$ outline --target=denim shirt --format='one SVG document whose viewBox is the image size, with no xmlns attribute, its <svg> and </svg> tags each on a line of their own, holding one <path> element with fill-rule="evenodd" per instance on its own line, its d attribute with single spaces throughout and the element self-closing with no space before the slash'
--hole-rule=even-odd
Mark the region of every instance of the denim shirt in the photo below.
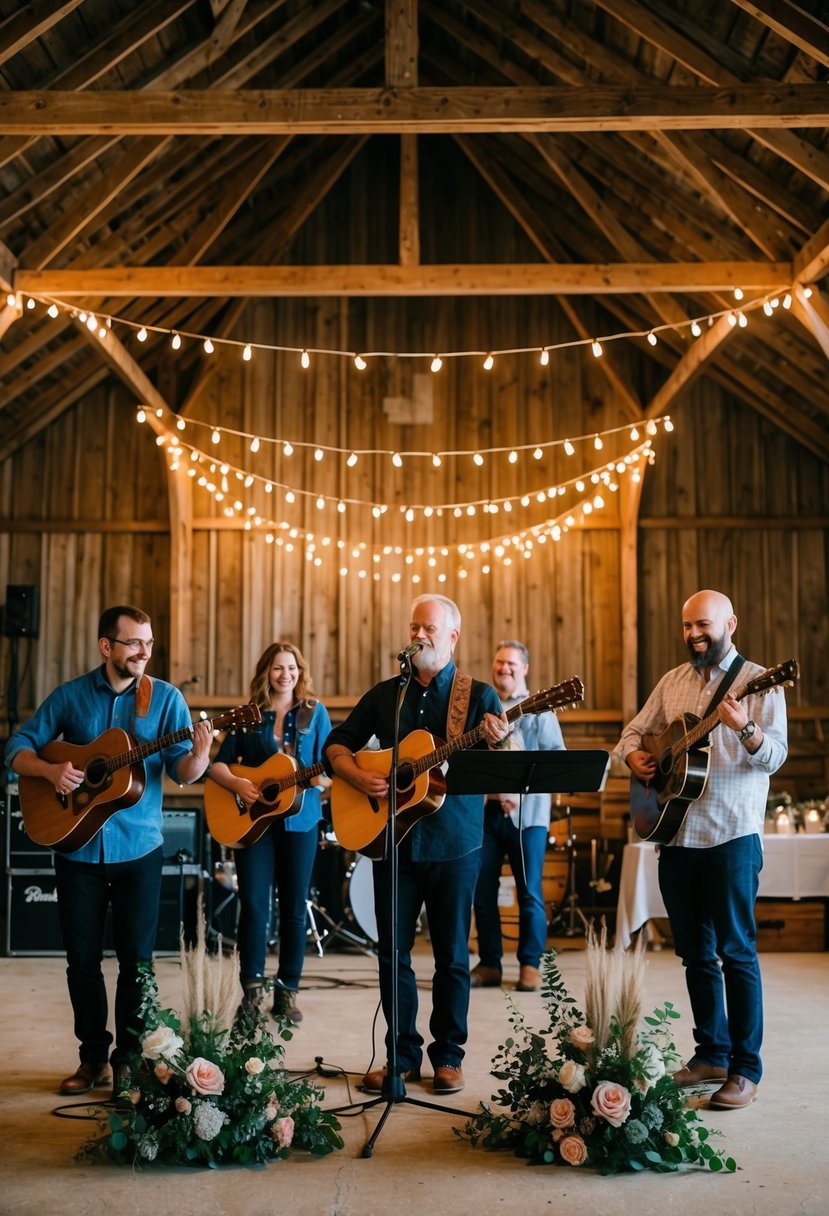
<svg viewBox="0 0 829 1216">
<path fill-rule="evenodd" d="M 483 838 L 483 795 L 447 795 L 438 811 L 426 815 L 414 826 L 406 838 L 410 843 L 412 859 L 416 861 L 438 861 L 455 859 L 480 848 Z M 396 704 L 400 682 L 398 676 L 377 684 L 363 696 L 345 721 L 331 732 L 325 745 L 340 744 L 355 752 L 364 747 L 372 736 L 376 735 L 381 748 L 392 748 Z M 400 735 L 401 743 L 412 730 L 423 729 L 436 736 L 438 743 L 446 739 L 446 727 L 452 687 L 456 668 L 451 660 L 425 687 L 414 677 L 409 682 L 401 710 Z M 490 685 L 473 680 L 465 731 L 472 729 L 481 722 L 486 711 L 500 716 L 501 704 L 496 692 Z"/>
<path fill-rule="evenodd" d="M 521 716 L 515 722 L 514 729 L 524 751 L 563 750 L 565 746 L 558 718 L 554 712 L 548 711 L 540 714 Z M 518 808 L 510 812 L 510 819 L 516 828 L 543 827 L 549 829 L 551 818 L 551 795 L 547 793 L 532 793 L 524 795 Z M 520 694 L 503 702 L 503 710 L 509 710 L 530 695 L 525 691 Z"/>
<path fill-rule="evenodd" d="M 240 763 L 248 767 L 258 767 L 278 751 L 291 751 L 299 768 L 311 766 L 321 759 L 323 747 L 331 728 L 329 715 L 323 704 L 317 701 L 307 729 L 296 732 L 297 706 L 293 706 L 286 715 L 284 721 L 282 747 L 278 746 L 274 733 L 275 711 L 263 710 L 261 724 L 255 731 L 227 733 L 214 760 L 227 764 Z M 277 820 L 283 823 L 286 831 L 305 832 L 315 827 L 321 817 L 321 790 L 313 786 L 305 790 L 300 812 Z"/>
<path fill-rule="evenodd" d="M 15 733 L 6 746 L 5 763 L 13 769 L 15 755 L 26 748 L 38 753 L 45 745 L 62 737 L 64 742 L 77 745 L 88 745 L 113 726 L 122 729 L 139 743 L 145 743 L 192 726 L 191 716 L 184 698 L 176 687 L 153 678 L 151 703 L 147 715 L 135 717 L 135 681 L 123 693 L 117 693 L 107 680 L 104 665 L 58 687 L 46 698 L 30 720 Z M 87 844 L 66 855 L 72 861 L 117 863 L 142 857 L 162 845 L 162 781 L 164 770 L 175 781 L 178 761 L 192 750 L 192 741 L 185 740 L 143 759 L 145 790 L 137 802 L 112 814 Z"/>
</svg>

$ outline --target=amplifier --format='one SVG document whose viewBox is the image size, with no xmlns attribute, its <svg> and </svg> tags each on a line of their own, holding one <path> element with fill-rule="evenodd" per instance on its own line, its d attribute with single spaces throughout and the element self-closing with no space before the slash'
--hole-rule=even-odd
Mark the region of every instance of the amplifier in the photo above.
<svg viewBox="0 0 829 1216">
<path fill-rule="evenodd" d="M 8 873 L 5 953 L 10 956 L 61 956 L 64 950 L 58 915 L 57 894 L 54 869 L 42 868 Z M 201 886 L 201 871 L 198 865 L 163 866 L 156 950 L 159 954 L 177 954 L 179 949 L 179 926 L 183 919 L 186 940 L 194 940 L 198 899 Z M 105 952 L 112 953 L 112 930 L 107 922 L 104 944 Z"/>
<path fill-rule="evenodd" d="M 11 783 L 7 786 L 4 816 L 5 856 L 5 868 L 11 870 L 38 869 L 49 868 L 52 864 L 52 850 L 46 846 L 37 844 L 28 837 L 24 827 L 17 785 Z"/>
<path fill-rule="evenodd" d="M 201 858 L 201 839 L 202 817 L 198 809 L 162 809 L 163 853 L 165 864 L 177 861 L 177 854 L 187 855 L 183 859 L 190 862 L 199 862 Z"/>
<path fill-rule="evenodd" d="M 53 869 L 42 868 L 7 874 L 7 905 L 5 950 L 7 955 L 63 955 L 63 941 L 58 919 L 57 892 Z"/>
</svg>

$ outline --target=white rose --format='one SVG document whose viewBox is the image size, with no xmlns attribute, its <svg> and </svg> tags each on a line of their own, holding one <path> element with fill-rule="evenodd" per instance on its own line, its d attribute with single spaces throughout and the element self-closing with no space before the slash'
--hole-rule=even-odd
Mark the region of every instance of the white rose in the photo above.
<svg viewBox="0 0 829 1216">
<path fill-rule="evenodd" d="M 141 1039 L 142 1056 L 147 1059 L 156 1060 L 161 1058 L 173 1059 L 183 1046 L 183 1039 L 175 1033 L 171 1027 L 162 1024 Z"/>
<path fill-rule="evenodd" d="M 265 1066 L 263 1061 L 257 1057 L 251 1057 L 246 1060 L 244 1066 L 247 1073 L 252 1076 L 256 1075 L 262 1072 Z"/>
<path fill-rule="evenodd" d="M 586 1085 L 586 1076 L 584 1066 L 572 1060 L 566 1060 L 562 1065 L 558 1075 L 558 1081 L 568 1093 L 577 1093 Z"/>
</svg>

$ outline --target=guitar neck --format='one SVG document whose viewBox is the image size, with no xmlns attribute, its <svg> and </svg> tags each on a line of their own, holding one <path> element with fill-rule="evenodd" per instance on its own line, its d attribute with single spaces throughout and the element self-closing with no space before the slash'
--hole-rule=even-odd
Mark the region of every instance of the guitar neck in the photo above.
<svg viewBox="0 0 829 1216">
<path fill-rule="evenodd" d="M 677 759 L 707 735 L 720 724 L 716 709 L 705 718 L 701 720 L 690 730 L 685 734 L 672 751 L 676 752 L 674 759 Z M 736 700 L 740 701 L 747 693 L 747 685 L 736 695 Z"/>
<path fill-rule="evenodd" d="M 286 790 L 292 786 L 304 786 L 310 783 L 314 777 L 321 775 L 325 770 L 325 763 L 321 760 L 314 764 L 297 770 L 287 775 L 278 781 L 277 786 L 280 792 Z"/>
<path fill-rule="evenodd" d="M 111 772 L 121 768 L 130 766 L 170 746 L 193 736 L 193 727 L 189 726 L 165 735 L 155 740 L 139 743 L 128 751 L 107 758 L 106 767 Z"/>
<path fill-rule="evenodd" d="M 412 767 L 415 777 L 442 764 L 456 751 L 467 749 L 483 738 L 483 721 L 473 729 L 444 744 L 432 752 L 416 761 L 411 762 Z M 522 704 L 513 707 L 506 712 L 507 721 L 512 722 L 523 715 Z"/>
</svg>

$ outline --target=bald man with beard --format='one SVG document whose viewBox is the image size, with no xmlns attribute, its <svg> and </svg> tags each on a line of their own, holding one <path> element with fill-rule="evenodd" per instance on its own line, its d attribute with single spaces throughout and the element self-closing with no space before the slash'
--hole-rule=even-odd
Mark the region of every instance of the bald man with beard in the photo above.
<svg viewBox="0 0 829 1216">
<path fill-rule="evenodd" d="M 763 1030 L 762 984 L 756 949 L 755 902 L 763 860 L 763 824 L 770 776 L 783 764 L 787 754 L 787 715 L 782 690 L 768 696 L 750 695 L 740 700 L 734 695 L 765 668 L 745 660 L 734 683 L 715 708 L 720 725 L 711 731 L 708 779 L 701 796 L 692 803 L 673 841 L 658 848 L 659 884 L 671 924 L 676 954 L 683 962 L 694 1021 L 695 1053 L 674 1078 L 680 1086 L 717 1085 L 709 1104 L 719 1109 L 740 1109 L 754 1101 L 762 1074 L 761 1050 Z M 705 717 L 718 689 L 738 655 L 732 639 L 738 623 L 728 596 L 713 590 L 701 590 L 683 605 L 682 629 L 690 660 L 664 674 L 641 710 L 623 732 L 616 749 L 637 779 L 646 784 L 655 774 L 655 759 L 643 746 L 644 736 L 661 734 L 683 712 Z"/>
</svg>

